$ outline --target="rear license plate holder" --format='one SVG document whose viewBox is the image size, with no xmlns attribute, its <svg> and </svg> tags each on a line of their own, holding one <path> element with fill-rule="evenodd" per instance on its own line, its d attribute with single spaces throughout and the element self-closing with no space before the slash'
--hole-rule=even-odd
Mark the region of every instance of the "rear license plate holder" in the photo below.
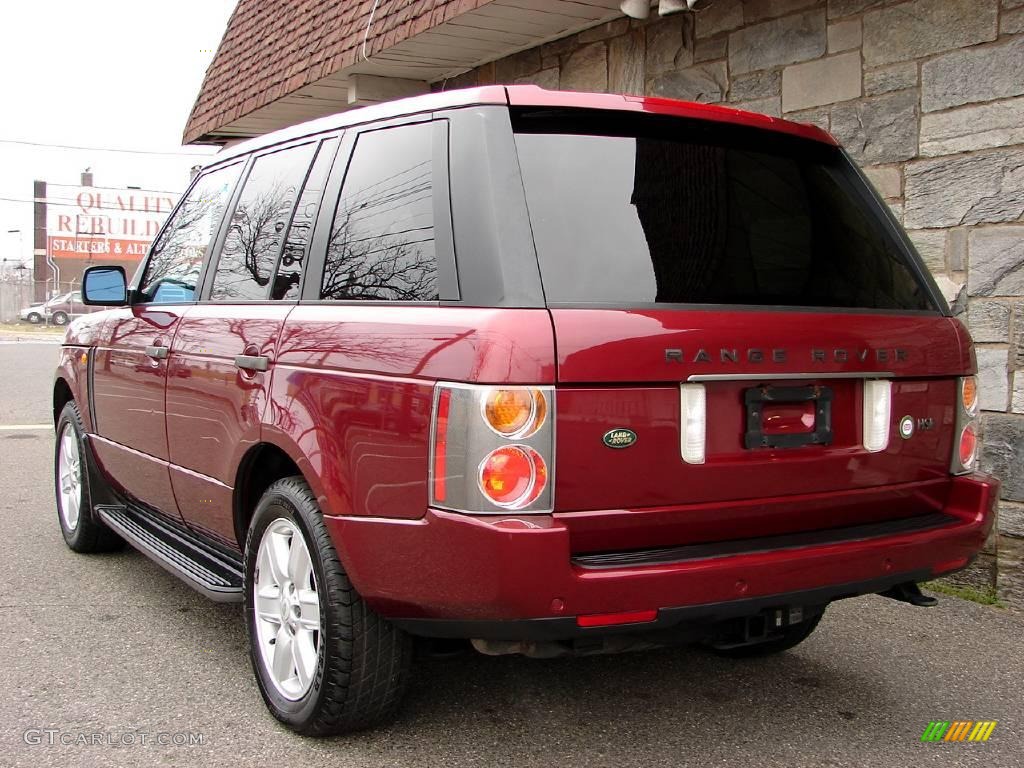
<svg viewBox="0 0 1024 768">
<path fill-rule="evenodd" d="M 795 448 L 810 445 L 828 445 L 832 443 L 832 411 L 833 393 L 830 387 L 819 385 L 796 387 L 779 387 L 766 385 L 749 389 L 745 391 L 746 419 L 745 448 L 752 449 Z M 765 433 L 763 421 L 764 407 L 773 403 L 797 404 L 808 403 L 814 407 L 814 430 L 792 433 Z"/>
</svg>

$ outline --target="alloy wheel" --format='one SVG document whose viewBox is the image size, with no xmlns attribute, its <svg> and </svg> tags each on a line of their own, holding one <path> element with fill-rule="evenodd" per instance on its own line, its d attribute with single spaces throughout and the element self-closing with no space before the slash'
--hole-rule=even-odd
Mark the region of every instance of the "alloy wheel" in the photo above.
<svg viewBox="0 0 1024 768">
<path fill-rule="evenodd" d="M 311 557 L 301 532 L 293 522 L 284 518 L 277 518 L 265 529 L 259 546 L 253 582 L 253 602 L 259 655 L 270 679 L 281 695 L 292 701 L 300 699 L 308 692 L 315 674 L 320 648 L 320 603 Z"/>
<path fill-rule="evenodd" d="M 75 531 L 79 522 L 82 498 L 81 459 L 77 436 L 71 424 L 66 423 L 60 435 L 60 449 L 58 459 L 58 478 L 60 490 L 60 514 L 66 528 L 69 532 Z"/>
</svg>

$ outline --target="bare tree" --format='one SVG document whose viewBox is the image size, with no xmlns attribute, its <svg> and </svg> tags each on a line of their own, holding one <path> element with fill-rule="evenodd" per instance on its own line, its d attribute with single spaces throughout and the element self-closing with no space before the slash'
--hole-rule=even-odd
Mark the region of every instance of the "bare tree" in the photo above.
<svg viewBox="0 0 1024 768">
<path fill-rule="evenodd" d="M 437 269 L 433 246 L 433 225 L 429 220 L 432 194 L 429 165 L 422 164 L 395 176 L 407 178 L 383 185 L 379 182 L 352 193 L 344 194 L 339 202 L 327 249 L 322 292 L 323 298 L 422 301 L 437 300 Z"/>
</svg>

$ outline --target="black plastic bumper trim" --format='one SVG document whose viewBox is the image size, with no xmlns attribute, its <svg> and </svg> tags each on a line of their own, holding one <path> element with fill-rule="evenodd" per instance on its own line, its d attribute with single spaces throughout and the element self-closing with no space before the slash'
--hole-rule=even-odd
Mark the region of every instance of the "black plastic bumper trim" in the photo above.
<svg viewBox="0 0 1024 768">
<path fill-rule="evenodd" d="M 668 564 L 722 557 L 866 540 L 888 536 L 918 532 L 942 527 L 960 522 L 959 518 L 938 512 L 913 517 L 845 527 L 782 535 L 652 549 L 576 555 L 571 560 L 574 565 L 587 569 L 603 569 Z"/>
<path fill-rule="evenodd" d="M 586 628 L 579 627 L 575 617 L 541 618 L 502 621 L 427 619 L 388 619 L 396 627 L 415 635 L 437 638 L 548 641 L 560 641 L 604 636 L 655 632 L 685 625 L 697 626 L 710 625 L 729 619 L 755 615 L 766 609 L 794 606 L 824 606 L 833 601 L 885 591 L 900 583 L 925 581 L 931 577 L 931 570 L 925 569 L 867 580 L 761 597 L 740 599 L 716 603 L 660 609 L 656 621 L 636 624 Z"/>
</svg>

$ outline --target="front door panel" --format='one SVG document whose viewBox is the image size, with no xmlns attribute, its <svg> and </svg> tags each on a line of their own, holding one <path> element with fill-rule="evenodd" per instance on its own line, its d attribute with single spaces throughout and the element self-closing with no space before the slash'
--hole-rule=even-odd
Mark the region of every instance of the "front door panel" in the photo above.
<svg viewBox="0 0 1024 768">
<path fill-rule="evenodd" d="M 178 516 L 167 467 L 168 451 L 165 427 L 165 389 L 168 351 L 184 306 L 139 306 L 114 310 L 106 325 L 103 340 L 95 351 L 94 394 L 95 420 L 97 436 L 94 440 L 95 454 L 103 470 L 120 490 L 172 517 Z"/>
</svg>

